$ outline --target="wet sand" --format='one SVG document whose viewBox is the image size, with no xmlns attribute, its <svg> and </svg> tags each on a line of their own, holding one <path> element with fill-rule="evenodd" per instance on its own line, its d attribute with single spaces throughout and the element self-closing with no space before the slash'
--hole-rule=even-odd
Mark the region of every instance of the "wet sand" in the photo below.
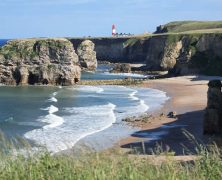
<svg viewBox="0 0 222 180">
<path fill-rule="evenodd" d="M 197 142 L 200 143 L 208 142 L 209 138 L 203 135 L 203 128 L 204 110 L 207 104 L 207 93 L 208 87 L 207 85 L 210 79 L 222 79 L 217 77 L 198 76 L 200 77 L 192 76 L 183 76 L 185 77 L 180 77 L 147 81 L 141 86 L 145 87 L 157 89 L 165 91 L 170 98 L 164 105 L 162 108 L 154 112 L 148 112 L 154 116 L 150 118 L 145 122 L 137 122 L 129 123 L 133 126 L 141 127 L 141 130 L 132 134 L 130 137 L 121 140 L 118 144 L 121 148 L 126 149 L 134 149 L 138 153 L 146 154 L 159 153 L 163 151 L 174 152 L 173 154 L 178 155 L 188 155 L 196 153 Z M 174 111 L 178 114 L 176 118 L 168 118 L 167 114 L 172 111 Z M 195 140 L 192 138 L 195 137 Z"/>
</svg>

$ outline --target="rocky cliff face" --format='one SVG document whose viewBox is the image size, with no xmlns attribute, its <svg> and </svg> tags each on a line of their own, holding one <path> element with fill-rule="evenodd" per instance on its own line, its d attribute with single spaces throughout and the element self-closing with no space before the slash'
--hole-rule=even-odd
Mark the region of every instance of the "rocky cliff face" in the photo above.
<svg viewBox="0 0 222 180">
<path fill-rule="evenodd" d="M 222 75 L 222 54 L 220 50 L 222 46 L 222 34 L 198 34 L 182 35 L 167 35 L 164 41 L 165 46 L 164 47 L 151 50 L 155 55 L 159 54 L 159 62 L 155 61 L 152 57 L 147 56 L 147 66 L 156 64 L 154 65 L 158 66 L 159 64 L 159 69 L 165 70 L 169 70 L 172 75 L 200 74 L 213 75 Z M 159 36 L 155 38 L 160 38 Z"/>
<path fill-rule="evenodd" d="M 0 82 L 9 85 L 23 85 L 32 84 L 30 85 L 39 84 L 62 85 L 72 85 L 79 81 L 81 73 L 81 69 L 78 64 L 78 57 L 75 52 L 73 46 L 71 42 L 65 39 L 27 39 L 23 40 L 16 40 L 10 41 L 4 46 L 0 48 Z"/>
<path fill-rule="evenodd" d="M 222 85 L 220 80 L 212 80 L 214 81 L 210 81 L 208 85 L 209 86 L 208 93 L 208 102 L 207 107 L 205 112 L 204 123 L 204 134 L 217 134 L 222 133 L 222 94 L 221 89 Z"/>
<path fill-rule="evenodd" d="M 146 58 L 147 54 L 146 52 L 147 50 L 147 44 L 146 46 L 147 41 L 135 39 L 127 38 L 128 37 L 123 37 L 121 38 L 90 38 L 90 39 L 95 45 L 95 50 L 97 58 L 97 60 L 102 61 L 108 61 L 114 63 L 127 63 L 140 62 L 144 62 Z M 76 38 L 74 39 L 69 39 L 73 44 L 75 49 L 79 48 L 77 47 L 86 39 Z"/>
<path fill-rule="evenodd" d="M 97 59 L 101 61 L 109 61 L 114 63 L 118 62 L 125 63 L 138 63 L 145 62 L 147 66 L 147 70 L 154 70 L 163 71 L 167 70 L 173 75 L 177 75 L 194 74 L 199 73 L 209 75 L 222 75 L 222 53 L 221 49 L 222 45 L 222 34 L 218 33 L 204 34 L 178 34 L 158 35 L 146 37 L 118 38 L 94 38 L 90 39 L 95 45 L 95 50 L 97 54 Z M 84 39 L 70 39 L 76 48 Z"/>
<path fill-rule="evenodd" d="M 97 67 L 97 63 L 96 52 L 94 50 L 95 46 L 93 42 L 89 40 L 86 40 L 82 42 L 81 43 L 78 47 L 77 50 L 77 55 L 78 53 L 80 63 L 82 68 L 90 71 L 95 71 Z"/>
</svg>

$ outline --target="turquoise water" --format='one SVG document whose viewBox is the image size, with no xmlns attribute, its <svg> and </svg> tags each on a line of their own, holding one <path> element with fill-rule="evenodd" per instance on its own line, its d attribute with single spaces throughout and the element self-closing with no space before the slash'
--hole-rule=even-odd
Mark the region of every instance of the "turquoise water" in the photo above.
<svg viewBox="0 0 222 180">
<path fill-rule="evenodd" d="M 156 108 L 158 107 L 167 100 L 165 93 L 160 91 L 149 89 L 131 88 L 120 86 L 86 86 L 66 87 L 62 88 L 56 87 L 12 87 L 0 86 L 0 126 L 2 131 L 9 137 L 21 136 L 32 142 L 34 142 L 35 146 L 41 146 L 45 147 L 50 151 L 55 153 L 72 147 L 81 139 L 87 136 L 106 129 L 110 127 L 116 122 L 122 123 L 121 120 L 126 117 L 141 114 L 151 108 Z"/>
<path fill-rule="evenodd" d="M 125 73 L 109 73 L 110 69 L 111 71 L 113 67 L 113 65 L 98 65 L 96 72 L 82 72 L 82 76 L 81 79 L 84 80 L 104 80 L 121 79 L 127 78 L 138 79 L 142 79 L 148 77 L 146 76 L 141 74 Z"/>
</svg>

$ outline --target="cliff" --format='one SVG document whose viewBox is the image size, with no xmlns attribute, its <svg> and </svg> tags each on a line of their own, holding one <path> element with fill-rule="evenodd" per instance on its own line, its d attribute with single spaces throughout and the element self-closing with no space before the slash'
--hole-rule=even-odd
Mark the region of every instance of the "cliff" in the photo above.
<svg viewBox="0 0 222 180">
<path fill-rule="evenodd" d="M 222 33 L 182 33 L 178 34 L 172 33 L 174 34 L 164 34 L 144 36 L 133 37 L 109 38 L 93 38 L 89 39 L 95 44 L 95 50 L 97 54 L 97 59 L 101 61 L 105 61 L 127 63 L 146 63 L 146 69 L 150 71 L 155 70 L 159 71 L 163 71 L 168 70 L 171 75 L 199 74 L 214 75 L 222 75 L 222 53 L 221 49 L 222 45 Z M 70 39 L 70 40 L 76 48 L 84 39 L 76 38 L 78 39 Z"/>
<path fill-rule="evenodd" d="M 208 100 L 207 107 L 205 112 L 204 121 L 204 134 L 221 134 L 222 132 L 222 94 L 221 90 L 222 84 L 220 80 L 213 80 L 209 82 L 208 87 L 209 85 L 208 94 Z"/>
<path fill-rule="evenodd" d="M 146 62 L 148 69 L 169 70 L 169 73 L 173 75 L 201 74 L 210 75 L 222 75 L 222 54 L 221 50 L 222 44 L 222 34 L 218 33 L 204 34 L 200 34 L 196 33 L 194 34 L 172 34 L 150 37 L 152 42 L 150 46 L 148 51 L 148 55 L 146 59 Z"/>
<path fill-rule="evenodd" d="M 79 81 L 81 73 L 81 69 L 78 64 L 79 63 L 78 58 L 74 50 L 72 43 L 65 39 L 25 39 L 21 40 L 13 40 L 8 42 L 7 44 L 0 48 L 0 83 L 8 85 L 23 85 L 32 84 L 30 85 L 39 84 L 62 85 L 72 85 Z"/>
</svg>

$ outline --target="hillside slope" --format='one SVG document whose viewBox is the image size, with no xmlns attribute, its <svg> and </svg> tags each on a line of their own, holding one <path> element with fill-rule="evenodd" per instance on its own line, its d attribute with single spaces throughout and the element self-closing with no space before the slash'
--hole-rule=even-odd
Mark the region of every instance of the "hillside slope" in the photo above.
<svg viewBox="0 0 222 180">
<path fill-rule="evenodd" d="M 171 22 L 164 25 L 158 26 L 156 31 L 155 34 L 162 33 L 179 33 L 189 31 L 203 30 L 212 29 L 217 29 L 222 28 L 222 21 L 174 21 L 176 22 Z"/>
</svg>

